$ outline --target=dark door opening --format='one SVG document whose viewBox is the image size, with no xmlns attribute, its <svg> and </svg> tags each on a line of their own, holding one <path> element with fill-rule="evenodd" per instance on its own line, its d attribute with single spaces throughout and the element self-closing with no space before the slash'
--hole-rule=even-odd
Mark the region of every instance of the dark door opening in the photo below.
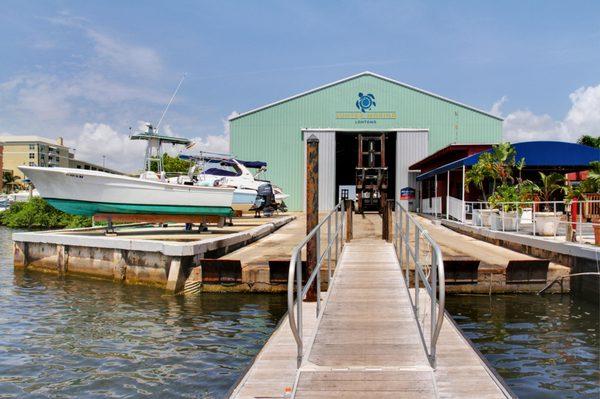
<svg viewBox="0 0 600 399">
<path fill-rule="evenodd" d="M 354 186 L 356 183 L 356 169 L 358 161 L 358 134 L 377 134 L 381 132 L 336 132 L 336 183 L 335 197 L 336 203 L 340 200 L 339 189 L 339 185 L 347 185 Z M 388 180 L 387 199 L 395 199 L 396 188 L 395 185 L 396 173 L 395 169 L 396 163 L 396 132 L 385 133 L 386 137 L 385 144 L 386 162 L 388 169 Z"/>
</svg>

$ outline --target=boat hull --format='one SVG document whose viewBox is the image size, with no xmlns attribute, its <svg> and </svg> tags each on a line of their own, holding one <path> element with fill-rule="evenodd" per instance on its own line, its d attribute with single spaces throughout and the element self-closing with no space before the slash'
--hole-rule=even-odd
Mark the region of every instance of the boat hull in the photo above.
<svg viewBox="0 0 600 399">
<path fill-rule="evenodd" d="M 192 186 L 168 183 L 110 174 L 102 172 L 63 168 L 19 167 L 30 178 L 42 196 L 54 207 L 70 214 L 89 216 L 99 213 L 148 214 L 195 215 L 215 215 L 228 216 L 232 214 L 233 188 Z"/>
<path fill-rule="evenodd" d="M 114 203 L 97 202 L 73 200 L 45 198 L 48 203 L 57 209 L 70 214 L 90 216 L 103 213 L 132 214 L 150 214 L 173 215 L 206 215 L 231 216 L 231 208 L 225 207 L 195 206 L 161 205 Z"/>
</svg>

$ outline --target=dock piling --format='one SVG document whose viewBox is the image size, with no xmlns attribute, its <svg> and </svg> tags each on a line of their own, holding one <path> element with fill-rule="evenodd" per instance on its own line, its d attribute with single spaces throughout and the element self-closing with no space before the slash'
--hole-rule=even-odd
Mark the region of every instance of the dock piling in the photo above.
<svg viewBox="0 0 600 399">
<path fill-rule="evenodd" d="M 392 242 L 392 238 L 393 210 L 395 205 L 395 201 L 393 199 L 389 199 L 385 201 L 385 206 L 383 210 L 382 219 L 382 239 L 386 240 L 389 244 Z"/>
<path fill-rule="evenodd" d="M 306 149 L 307 168 L 306 173 L 306 233 L 309 234 L 318 224 L 318 211 L 319 207 L 318 196 L 318 167 L 319 139 L 312 134 L 307 140 Z M 319 241 L 320 235 L 318 234 L 309 240 L 306 247 L 307 267 L 308 275 L 311 275 L 316 266 L 319 255 Z M 317 300 L 316 286 L 313 282 L 307 292 L 306 301 L 313 302 Z"/>
<path fill-rule="evenodd" d="M 351 200 L 345 200 L 346 232 L 346 241 L 347 243 L 351 241 L 353 237 L 353 201 Z"/>
</svg>

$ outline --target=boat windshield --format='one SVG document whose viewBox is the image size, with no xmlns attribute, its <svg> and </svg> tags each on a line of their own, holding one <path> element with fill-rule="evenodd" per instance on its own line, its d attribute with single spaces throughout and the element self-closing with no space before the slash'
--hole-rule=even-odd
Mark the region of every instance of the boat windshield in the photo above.
<svg viewBox="0 0 600 399">
<path fill-rule="evenodd" d="M 221 176 L 240 176 L 242 173 L 238 166 L 232 163 L 224 162 L 214 161 L 210 161 L 205 163 L 202 174 L 205 174 Z"/>
</svg>

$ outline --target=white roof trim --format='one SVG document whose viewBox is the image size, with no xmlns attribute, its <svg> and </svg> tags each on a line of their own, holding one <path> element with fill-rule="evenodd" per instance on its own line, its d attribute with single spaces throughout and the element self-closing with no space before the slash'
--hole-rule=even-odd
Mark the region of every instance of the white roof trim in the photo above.
<svg viewBox="0 0 600 399">
<path fill-rule="evenodd" d="M 295 99 L 324 89 L 333 86 L 355 79 L 362 76 L 372 76 L 407 88 L 433 97 L 459 106 L 488 116 L 498 120 L 503 121 L 502 118 L 485 111 L 433 93 L 405 83 L 368 71 L 367 71 L 341 79 L 298 94 L 245 112 L 230 118 L 229 121 L 235 120 L 253 113 L 281 104 Z"/>
</svg>

